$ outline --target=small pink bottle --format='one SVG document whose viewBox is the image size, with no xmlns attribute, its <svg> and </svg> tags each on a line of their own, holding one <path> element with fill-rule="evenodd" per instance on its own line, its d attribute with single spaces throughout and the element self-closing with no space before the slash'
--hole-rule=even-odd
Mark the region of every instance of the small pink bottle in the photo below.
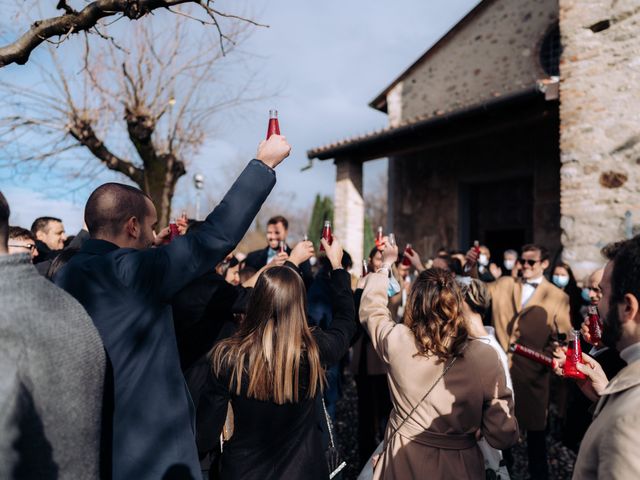
<svg viewBox="0 0 640 480">
<path fill-rule="evenodd" d="M 325 239 L 329 245 L 331 245 L 333 240 L 331 224 L 331 222 L 327 220 L 324 224 L 322 232 L 321 237 Z M 322 244 L 320 246 L 320 251 L 325 251 L 325 250 Z"/>
<path fill-rule="evenodd" d="M 377 228 L 375 239 L 375 244 L 378 249 L 381 249 L 382 247 L 384 234 L 382 225 Z"/>
<path fill-rule="evenodd" d="M 569 378 L 582 379 L 586 378 L 585 374 L 581 372 L 577 369 L 577 364 L 583 364 L 581 346 L 578 331 L 572 330 L 567 348 L 566 359 L 563 370 L 564 376 Z"/>
<path fill-rule="evenodd" d="M 269 139 L 272 134 L 280 135 L 280 130 L 278 118 L 278 114 L 277 110 L 269 110 L 269 119 L 268 128 L 267 132 L 266 139 Z"/>
<path fill-rule="evenodd" d="M 595 346 L 599 346 L 601 342 L 603 325 L 602 321 L 599 315 L 598 310 L 596 305 L 590 305 L 588 308 L 589 332 L 590 336 L 591 344 Z"/>
<path fill-rule="evenodd" d="M 406 255 L 413 255 L 413 252 L 411 244 L 407 244 L 405 248 L 402 260 L 402 265 L 407 266 L 411 266 L 411 261 L 409 257 Z"/>
</svg>

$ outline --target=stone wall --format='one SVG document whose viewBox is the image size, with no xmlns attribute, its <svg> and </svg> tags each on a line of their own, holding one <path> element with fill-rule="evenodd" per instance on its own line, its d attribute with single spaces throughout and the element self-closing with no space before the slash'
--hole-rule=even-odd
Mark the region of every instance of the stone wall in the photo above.
<svg viewBox="0 0 640 480">
<path fill-rule="evenodd" d="M 629 231 L 637 232 L 640 221 L 640 186 L 637 174 L 640 162 L 640 2 L 636 0 L 560 0 L 560 26 L 564 49 L 561 64 L 560 112 L 561 124 L 561 220 L 564 257 L 582 276 L 604 263 L 598 251 L 606 243 L 624 238 Z M 632 214 L 626 221 L 625 212 Z"/>
<path fill-rule="evenodd" d="M 560 212 L 559 197 L 560 183 L 559 176 L 558 125 L 556 116 L 530 124 L 463 142 L 458 142 L 409 156 L 400 156 L 390 159 L 391 181 L 390 192 L 391 228 L 395 231 L 400 245 L 410 241 L 424 257 L 432 256 L 438 247 L 466 249 L 471 239 L 465 237 L 461 228 L 468 220 L 461 194 L 463 186 L 487 182 L 503 181 L 508 182 L 512 179 L 530 178 L 533 186 L 533 205 L 530 241 L 542 244 L 555 253 L 560 250 Z M 506 208 L 517 208 L 514 204 Z M 522 245 L 511 245 L 516 248 Z"/>
<path fill-rule="evenodd" d="M 486 0 L 439 44 L 434 47 L 412 71 L 388 93 L 387 101 L 390 125 L 418 116 L 430 116 L 454 110 L 502 95 L 535 85 L 536 80 L 547 77 L 539 63 L 539 47 L 546 32 L 558 21 L 558 0 Z M 398 93 L 402 100 L 399 104 L 397 100 Z"/>
</svg>

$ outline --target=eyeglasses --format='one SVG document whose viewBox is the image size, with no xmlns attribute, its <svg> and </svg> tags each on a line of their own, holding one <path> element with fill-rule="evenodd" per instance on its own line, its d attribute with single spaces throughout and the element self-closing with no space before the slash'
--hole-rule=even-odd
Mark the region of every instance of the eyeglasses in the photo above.
<svg viewBox="0 0 640 480">
<path fill-rule="evenodd" d="M 12 244 L 8 244 L 9 247 L 18 248 L 24 248 L 30 250 L 28 251 L 33 251 L 36 247 L 36 245 L 34 244 L 26 244 L 22 245 Z"/>
<path fill-rule="evenodd" d="M 527 259 L 519 258 L 518 261 L 521 265 L 527 264 L 532 267 L 539 262 L 541 261 L 539 260 Z"/>
</svg>

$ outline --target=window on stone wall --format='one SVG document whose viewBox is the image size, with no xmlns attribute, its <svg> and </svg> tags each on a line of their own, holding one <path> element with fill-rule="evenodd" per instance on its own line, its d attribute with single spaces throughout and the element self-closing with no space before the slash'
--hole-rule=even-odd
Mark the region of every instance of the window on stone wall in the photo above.
<svg viewBox="0 0 640 480">
<path fill-rule="evenodd" d="M 548 30 L 544 38 L 540 47 L 540 63 L 544 72 L 550 76 L 559 76 L 559 63 L 562 50 L 560 35 L 559 24 L 557 24 Z"/>
</svg>

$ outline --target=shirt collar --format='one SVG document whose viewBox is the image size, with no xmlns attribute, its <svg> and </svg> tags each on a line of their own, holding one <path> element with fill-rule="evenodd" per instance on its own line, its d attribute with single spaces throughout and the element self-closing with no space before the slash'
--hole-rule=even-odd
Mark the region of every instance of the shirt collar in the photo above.
<svg viewBox="0 0 640 480">
<path fill-rule="evenodd" d="M 544 279 L 544 276 L 540 276 L 540 277 L 534 279 L 526 280 L 525 283 L 533 284 L 537 284 L 538 285 L 542 283 Z"/>
<path fill-rule="evenodd" d="M 115 244 L 111 242 L 105 240 L 95 239 L 87 239 L 83 244 L 81 248 L 81 252 L 84 253 L 95 254 L 100 255 L 109 253 L 120 248 Z"/>
<path fill-rule="evenodd" d="M 630 364 L 639 360 L 640 360 L 640 342 L 631 345 L 627 347 L 620 352 L 620 357 L 628 364 Z"/>
</svg>

